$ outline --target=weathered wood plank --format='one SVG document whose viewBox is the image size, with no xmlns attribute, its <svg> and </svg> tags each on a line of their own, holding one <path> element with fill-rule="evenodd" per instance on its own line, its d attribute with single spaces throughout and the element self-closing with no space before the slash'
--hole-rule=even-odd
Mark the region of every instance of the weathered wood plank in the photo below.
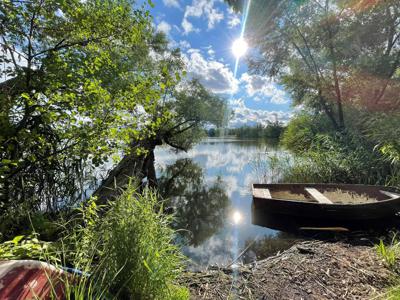
<svg viewBox="0 0 400 300">
<path fill-rule="evenodd" d="M 254 188 L 253 191 L 253 196 L 257 198 L 262 198 L 271 199 L 272 197 L 270 192 L 269 189 L 265 188 Z"/>
<path fill-rule="evenodd" d="M 314 188 L 305 188 L 306 191 L 317 201 L 322 204 L 333 204 L 333 202 L 326 197 L 316 189 Z"/>
<path fill-rule="evenodd" d="M 382 190 L 380 190 L 380 192 L 388 196 L 393 199 L 396 198 L 400 197 L 400 194 L 395 193 Z"/>
</svg>

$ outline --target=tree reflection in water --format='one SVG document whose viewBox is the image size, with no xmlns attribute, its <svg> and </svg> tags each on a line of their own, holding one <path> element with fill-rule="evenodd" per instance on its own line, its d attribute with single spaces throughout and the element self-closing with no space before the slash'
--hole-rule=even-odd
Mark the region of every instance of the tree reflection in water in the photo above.
<svg viewBox="0 0 400 300">
<path fill-rule="evenodd" d="M 167 205 L 173 208 L 176 218 L 174 225 L 175 229 L 184 229 L 180 232 L 190 246 L 198 246 L 218 231 L 223 225 L 226 219 L 227 209 L 229 203 L 229 199 L 223 187 L 223 180 L 218 176 L 213 183 L 207 184 L 205 180 L 202 168 L 191 159 L 186 158 L 184 159 L 179 159 L 173 164 L 161 170 L 160 178 L 158 180 L 159 191 L 162 197 L 167 200 Z"/>
</svg>

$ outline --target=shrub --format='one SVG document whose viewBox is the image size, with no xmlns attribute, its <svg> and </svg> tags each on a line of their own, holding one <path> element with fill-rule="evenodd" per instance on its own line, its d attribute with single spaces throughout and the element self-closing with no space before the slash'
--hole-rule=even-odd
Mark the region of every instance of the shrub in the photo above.
<svg viewBox="0 0 400 300">
<path fill-rule="evenodd" d="M 316 116 L 303 112 L 291 119 L 282 136 L 281 143 L 284 147 L 296 153 L 299 153 L 307 151 L 313 143 L 314 139 L 317 134 L 333 132 L 333 129 L 327 118 L 323 115 L 316 115 Z"/>
</svg>

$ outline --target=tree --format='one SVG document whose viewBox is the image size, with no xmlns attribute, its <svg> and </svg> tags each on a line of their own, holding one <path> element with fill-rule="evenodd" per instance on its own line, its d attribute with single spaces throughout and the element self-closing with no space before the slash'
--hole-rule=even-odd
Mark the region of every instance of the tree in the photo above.
<svg viewBox="0 0 400 300">
<path fill-rule="evenodd" d="M 118 165 L 111 171 L 94 194 L 98 198 L 100 203 L 103 203 L 109 199 L 115 197 L 120 191 L 116 187 L 122 188 L 128 184 L 130 177 L 135 176 L 141 185 L 143 178 L 147 178 L 148 185 L 153 188 L 157 187 L 157 182 L 155 166 L 155 158 L 154 151 L 157 146 L 168 145 L 177 151 L 188 151 L 204 134 L 204 125 L 208 124 L 212 124 L 218 127 L 224 125 L 227 121 L 228 111 L 227 104 L 225 100 L 209 92 L 196 80 L 191 80 L 183 83 L 175 88 L 166 84 L 163 90 L 164 93 L 153 112 L 149 117 L 153 122 L 149 124 L 158 124 L 157 128 L 153 129 L 153 134 L 148 137 L 144 140 L 133 139 L 131 144 L 132 148 L 140 148 L 146 150 L 137 154 L 134 150 L 131 154 L 125 155 Z M 179 53 L 173 52 L 166 55 L 168 63 L 162 69 L 179 77 L 178 69 L 181 69 Z M 162 58 L 159 63 L 165 61 Z"/>
<path fill-rule="evenodd" d="M 399 109 L 400 105 L 399 93 L 400 87 L 398 69 L 400 65 L 400 2 L 395 0 L 383 1 L 362 1 L 325 0 L 302 1 L 276 0 L 261 1 L 253 0 L 250 6 L 246 35 L 251 45 L 255 46 L 259 51 L 250 58 L 250 69 L 257 73 L 277 78 L 291 93 L 295 105 L 302 104 L 318 113 L 322 112 L 326 114 L 335 128 L 341 131 L 345 126 L 344 105 L 347 104 L 365 109 L 390 111 Z M 243 1 L 229 0 L 230 4 L 239 9 L 243 6 Z"/>
<path fill-rule="evenodd" d="M 55 211 L 80 200 L 87 185 L 86 176 L 93 168 L 102 164 L 118 151 L 130 152 L 131 139 L 143 139 L 153 134 L 158 125 L 147 115 L 153 115 L 163 90 L 159 83 L 168 81 L 169 74 L 165 72 L 156 73 L 146 67 L 152 59 L 149 55 L 151 47 L 155 53 L 164 38 L 153 33 L 150 17 L 145 5 L 135 9 L 134 2 L 129 0 L 83 1 L 77 0 L 65 1 L 61 0 L 19 1 L 4 0 L 0 4 L 0 62 L 7 66 L 0 72 L 3 80 L 0 84 L 0 215 L 5 218 L 7 214 L 16 214 L 22 205 L 25 210 Z"/>
</svg>

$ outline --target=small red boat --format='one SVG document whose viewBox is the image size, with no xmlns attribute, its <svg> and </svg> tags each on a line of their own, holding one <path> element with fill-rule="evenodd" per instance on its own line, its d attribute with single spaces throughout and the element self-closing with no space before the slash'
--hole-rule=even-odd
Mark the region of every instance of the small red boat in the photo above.
<svg viewBox="0 0 400 300">
<path fill-rule="evenodd" d="M 47 263 L 33 260 L 5 260 L 0 262 L 0 300 L 14 300 L 37 299 L 64 299 L 64 286 L 63 281 L 68 275 L 68 273 Z"/>
</svg>

